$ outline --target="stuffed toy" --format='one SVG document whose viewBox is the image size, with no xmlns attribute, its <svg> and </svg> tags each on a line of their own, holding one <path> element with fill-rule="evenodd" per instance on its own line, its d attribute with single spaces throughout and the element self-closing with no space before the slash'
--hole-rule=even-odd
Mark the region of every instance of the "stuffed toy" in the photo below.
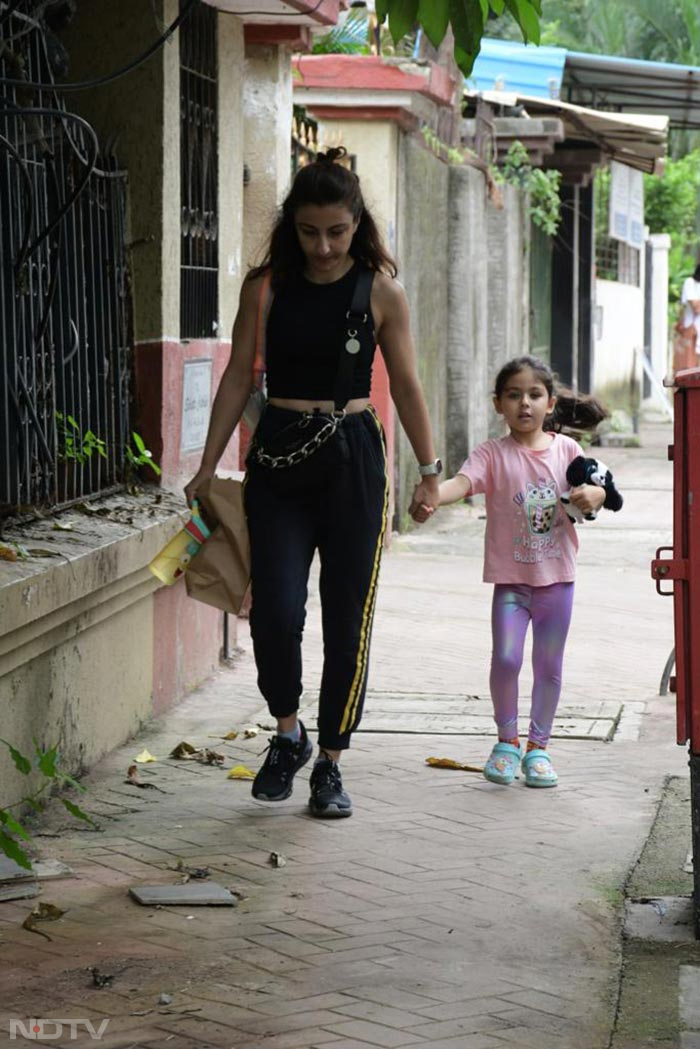
<svg viewBox="0 0 700 1049">
<path fill-rule="evenodd" d="M 568 466 L 566 474 L 567 481 L 571 487 L 587 484 L 597 485 L 605 489 L 606 494 L 603 507 L 616 512 L 620 510 L 623 504 L 623 499 L 616 487 L 610 470 L 599 460 L 578 455 Z M 574 523 L 580 523 L 584 520 L 595 520 L 597 512 L 590 512 L 584 515 L 570 501 L 570 491 L 562 493 L 560 498 L 569 517 Z"/>
</svg>

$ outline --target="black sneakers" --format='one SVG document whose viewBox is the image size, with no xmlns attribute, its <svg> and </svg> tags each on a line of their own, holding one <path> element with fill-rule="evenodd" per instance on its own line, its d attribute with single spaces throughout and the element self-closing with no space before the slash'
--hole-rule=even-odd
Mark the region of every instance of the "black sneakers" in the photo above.
<svg viewBox="0 0 700 1049">
<path fill-rule="evenodd" d="M 252 785 L 252 796 L 260 800 L 269 801 L 281 801 L 291 796 L 293 788 L 293 779 L 298 770 L 306 764 L 312 755 L 313 746 L 302 723 L 300 721 L 301 737 L 297 743 L 286 738 L 275 735 L 270 738 L 267 756 Z"/>
<path fill-rule="evenodd" d="M 343 789 L 339 765 L 331 759 L 323 759 L 316 762 L 310 777 L 310 784 L 311 794 L 309 802 L 309 808 L 312 815 L 316 817 L 327 818 L 337 818 L 348 817 L 352 815 L 352 805 L 350 797 Z"/>
</svg>

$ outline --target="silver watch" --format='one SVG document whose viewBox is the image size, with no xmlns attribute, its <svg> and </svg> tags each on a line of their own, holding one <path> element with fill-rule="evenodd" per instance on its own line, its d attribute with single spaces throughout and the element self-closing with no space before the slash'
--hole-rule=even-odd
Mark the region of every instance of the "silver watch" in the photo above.
<svg viewBox="0 0 700 1049">
<path fill-rule="evenodd" d="M 421 477 L 432 476 L 438 476 L 442 473 L 443 467 L 442 461 L 439 458 L 426 465 L 419 464 L 418 469 Z"/>
</svg>

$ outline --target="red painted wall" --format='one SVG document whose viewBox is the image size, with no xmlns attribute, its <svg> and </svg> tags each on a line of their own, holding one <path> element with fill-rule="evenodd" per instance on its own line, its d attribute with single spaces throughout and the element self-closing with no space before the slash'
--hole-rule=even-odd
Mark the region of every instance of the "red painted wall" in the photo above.
<svg viewBox="0 0 700 1049">
<path fill-rule="evenodd" d="M 159 480 L 149 471 L 143 476 L 149 481 L 158 481 L 170 491 L 179 492 L 200 466 L 201 450 L 183 455 L 180 450 L 181 438 L 184 363 L 189 359 L 212 359 L 212 402 L 230 354 L 230 341 L 204 339 L 185 342 L 167 340 L 136 344 L 135 351 L 136 418 L 133 425 L 143 438 L 163 472 Z M 183 581 L 171 587 L 161 587 L 154 596 L 153 714 L 161 714 L 213 673 L 218 668 L 222 643 L 223 613 L 188 598 Z M 235 433 L 219 466 L 230 471 L 238 468 L 238 437 Z M 236 616 L 229 617 L 231 645 L 236 641 Z"/>
</svg>

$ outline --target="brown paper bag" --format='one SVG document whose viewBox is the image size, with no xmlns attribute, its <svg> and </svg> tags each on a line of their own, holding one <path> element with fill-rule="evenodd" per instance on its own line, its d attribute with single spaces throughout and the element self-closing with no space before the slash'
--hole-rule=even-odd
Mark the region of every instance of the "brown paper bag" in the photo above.
<svg viewBox="0 0 700 1049">
<path fill-rule="evenodd" d="M 198 489 L 197 498 L 203 508 L 206 521 L 215 523 L 212 533 L 188 566 L 185 576 L 187 593 L 192 598 L 227 612 L 238 613 L 243 603 L 250 579 L 250 545 L 244 506 L 242 481 L 214 477 Z"/>
</svg>

